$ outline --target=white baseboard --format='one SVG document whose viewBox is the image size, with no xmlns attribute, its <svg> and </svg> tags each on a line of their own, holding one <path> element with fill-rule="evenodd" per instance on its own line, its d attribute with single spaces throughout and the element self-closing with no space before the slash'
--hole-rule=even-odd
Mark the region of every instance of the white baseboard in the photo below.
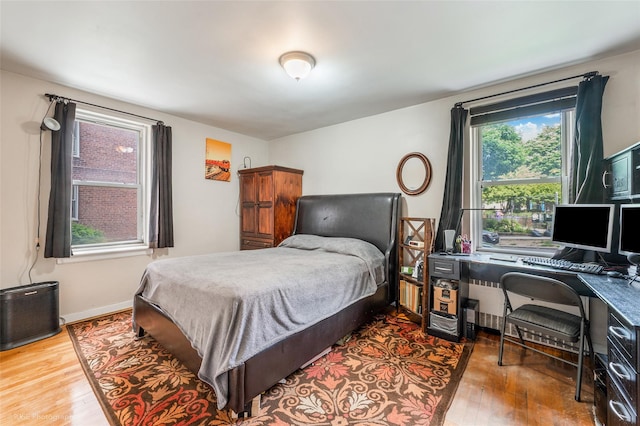
<svg viewBox="0 0 640 426">
<path fill-rule="evenodd" d="M 115 304 L 100 307 L 85 311 L 63 315 L 61 319 L 61 324 L 71 323 L 84 320 L 91 318 L 126 309 L 132 308 L 133 301 L 131 300 L 126 301 Z"/>
</svg>

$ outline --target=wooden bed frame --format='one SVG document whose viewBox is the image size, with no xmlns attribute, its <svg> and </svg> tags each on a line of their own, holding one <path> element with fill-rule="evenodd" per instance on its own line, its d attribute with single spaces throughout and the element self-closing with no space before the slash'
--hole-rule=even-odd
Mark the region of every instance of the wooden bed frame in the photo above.
<svg viewBox="0 0 640 426">
<path fill-rule="evenodd" d="M 374 295 L 359 301 L 330 317 L 279 342 L 254 356 L 229 372 L 229 400 L 225 408 L 230 408 L 236 413 L 256 414 L 260 394 L 273 386 L 368 320 L 376 313 L 387 307 L 395 301 L 397 292 L 397 241 L 401 194 L 397 193 L 359 194 L 304 196 L 298 199 L 294 234 L 311 234 L 330 237 L 350 237 L 367 241 L 375 245 L 386 255 L 386 279 Z M 182 332 L 158 307 L 144 299 L 140 294 L 134 297 L 133 319 L 134 329 L 138 338 L 148 334 L 185 364 L 188 369 L 197 375 L 202 359 Z"/>
</svg>

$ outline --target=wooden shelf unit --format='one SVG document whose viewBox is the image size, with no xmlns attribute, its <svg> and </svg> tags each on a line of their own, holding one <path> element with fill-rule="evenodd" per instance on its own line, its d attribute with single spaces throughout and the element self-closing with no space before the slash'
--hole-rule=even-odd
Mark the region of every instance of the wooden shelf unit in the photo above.
<svg viewBox="0 0 640 426">
<path fill-rule="evenodd" d="M 427 325 L 425 318 L 429 306 L 428 295 L 428 283 L 429 275 L 428 256 L 432 253 L 435 237 L 435 218 L 430 218 L 401 217 L 400 222 L 398 257 L 399 273 L 397 303 L 399 309 L 402 309 L 409 313 L 410 318 L 420 323 L 424 332 Z M 423 262 L 421 276 L 414 277 L 412 271 L 404 271 L 404 267 L 415 268 L 419 261 Z"/>
</svg>

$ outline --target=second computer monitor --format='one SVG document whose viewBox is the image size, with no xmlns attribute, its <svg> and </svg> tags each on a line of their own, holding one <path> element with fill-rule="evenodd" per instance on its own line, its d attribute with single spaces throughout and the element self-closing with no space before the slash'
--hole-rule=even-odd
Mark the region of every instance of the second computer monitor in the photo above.
<svg viewBox="0 0 640 426">
<path fill-rule="evenodd" d="M 620 228 L 619 249 L 619 253 L 625 255 L 640 255 L 640 204 L 622 204 L 620 207 Z"/>
<path fill-rule="evenodd" d="M 614 204 L 564 204 L 556 206 L 554 212 L 551 238 L 553 242 L 563 246 L 595 251 L 602 252 L 611 252 L 613 223 L 614 219 Z"/>
</svg>

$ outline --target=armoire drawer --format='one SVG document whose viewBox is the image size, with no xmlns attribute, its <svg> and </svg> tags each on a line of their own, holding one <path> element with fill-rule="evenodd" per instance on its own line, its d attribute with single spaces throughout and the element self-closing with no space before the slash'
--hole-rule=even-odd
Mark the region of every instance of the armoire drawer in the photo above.
<svg viewBox="0 0 640 426">
<path fill-rule="evenodd" d="M 256 240 L 243 238 L 241 241 L 241 245 L 240 249 L 243 250 L 260 249 L 265 248 L 269 248 L 273 247 L 273 240 Z"/>
</svg>

